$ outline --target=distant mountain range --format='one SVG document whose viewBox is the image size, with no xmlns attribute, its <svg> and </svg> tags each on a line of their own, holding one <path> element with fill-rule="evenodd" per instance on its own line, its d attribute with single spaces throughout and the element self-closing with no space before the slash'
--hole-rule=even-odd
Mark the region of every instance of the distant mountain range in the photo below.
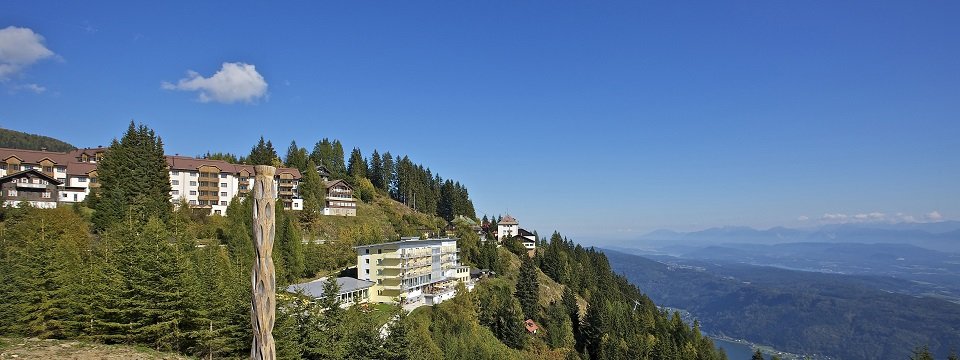
<svg viewBox="0 0 960 360">
<path fill-rule="evenodd" d="M 605 249 L 612 269 L 623 275 L 659 305 L 688 311 L 699 320 L 703 330 L 715 335 L 747 340 L 793 353 L 828 356 L 835 359 L 907 359 L 916 346 L 928 345 L 939 359 L 960 346 L 960 304 L 930 293 L 935 286 L 917 281 L 879 275 L 846 275 L 792 270 L 716 260 L 699 260 L 666 256 L 642 257 Z M 942 254 L 910 246 L 881 244 L 877 245 L 808 243 L 770 246 L 767 252 L 776 251 L 827 255 L 839 259 L 846 256 L 856 263 L 876 257 L 883 261 L 901 251 L 905 257 L 924 256 L 943 258 Z M 720 247 L 708 247 L 699 256 L 720 257 L 749 255 L 749 251 Z M 955 256 L 953 272 L 960 266 Z M 767 246 L 752 245 L 762 249 Z"/>
<path fill-rule="evenodd" d="M 686 233 L 667 230 L 657 230 L 640 237 L 631 247 L 659 250 L 671 254 L 679 254 L 708 245 L 729 244 L 775 244 L 808 242 L 827 243 L 863 243 L 867 244 L 880 243 L 908 244 L 934 250 L 960 253 L 960 221 L 942 221 L 927 223 L 866 223 L 826 225 L 814 228 L 796 229 L 778 227 L 762 230 L 746 227 L 721 227 Z"/>
</svg>

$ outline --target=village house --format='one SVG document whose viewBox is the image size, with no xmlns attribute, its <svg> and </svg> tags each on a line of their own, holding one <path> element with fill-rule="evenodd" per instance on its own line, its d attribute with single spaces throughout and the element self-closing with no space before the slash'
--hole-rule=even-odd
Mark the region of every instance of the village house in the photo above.
<svg viewBox="0 0 960 360">
<path fill-rule="evenodd" d="M 0 198 L 3 202 L 3 206 L 19 207 L 21 203 L 26 203 L 34 207 L 41 208 L 57 208 L 59 188 L 62 182 L 45 173 L 35 169 L 31 169 L 10 174 L 0 178 Z"/>
</svg>

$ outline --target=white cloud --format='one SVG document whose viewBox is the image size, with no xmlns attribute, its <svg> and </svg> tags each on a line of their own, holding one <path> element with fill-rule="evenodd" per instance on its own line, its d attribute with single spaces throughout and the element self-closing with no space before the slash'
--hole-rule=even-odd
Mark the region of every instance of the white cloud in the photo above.
<svg viewBox="0 0 960 360">
<path fill-rule="evenodd" d="M 161 82 L 161 88 L 168 90 L 199 91 L 198 100 L 202 102 L 209 102 L 213 101 L 224 103 L 246 102 L 251 103 L 266 96 L 268 84 L 256 70 L 254 65 L 239 62 L 235 63 L 223 63 L 221 69 L 209 77 L 204 77 L 193 71 L 188 71 L 186 78 L 181 79 L 175 84 L 167 82 Z"/>
<path fill-rule="evenodd" d="M 848 216 L 845 214 L 841 214 L 839 213 L 835 214 L 825 213 L 822 217 L 821 215 L 821 220 L 831 222 L 843 222 L 847 220 Z"/>
<path fill-rule="evenodd" d="M 942 221 L 943 217 L 937 210 L 923 215 L 922 217 L 918 217 L 900 212 L 890 215 L 880 212 L 861 213 L 850 215 L 839 213 L 825 213 L 818 219 L 822 222 L 827 223 L 837 223 L 841 224 L 852 223 L 876 223 L 880 222 L 893 223 L 906 223 L 933 222 Z"/>
<path fill-rule="evenodd" d="M 44 45 L 44 37 L 34 32 L 28 28 L 22 28 L 11 26 L 0 30 L 0 80 L 5 80 L 21 71 L 36 62 L 57 55 Z"/>
<path fill-rule="evenodd" d="M 809 219 L 809 217 L 804 215 L 805 216 L 799 216 L 797 219 L 797 220 L 802 222 L 810 220 Z"/>
<path fill-rule="evenodd" d="M 46 91 L 47 89 L 46 87 L 33 83 L 29 83 L 27 84 L 14 86 L 14 91 L 23 90 L 29 91 L 34 93 L 36 94 L 40 94 Z"/>
</svg>

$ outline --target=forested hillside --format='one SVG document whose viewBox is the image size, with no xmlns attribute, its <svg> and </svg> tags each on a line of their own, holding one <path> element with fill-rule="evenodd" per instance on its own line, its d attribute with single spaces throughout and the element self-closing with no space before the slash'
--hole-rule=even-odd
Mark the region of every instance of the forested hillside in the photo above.
<svg viewBox="0 0 960 360">
<path fill-rule="evenodd" d="M 64 152 L 76 149 L 73 145 L 51 137 L 40 135 L 26 133 L 13 130 L 0 128 L 0 148 L 10 148 L 32 150 L 40 150 L 44 149 L 51 151 Z"/>
<path fill-rule="evenodd" d="M 0 336 L 90 340 L 97 343 L 137 345 L 199 357 L 236 358 L 248 355 L 251 336 L 249 317 L 249 284 L 252 253 L 251 201 L 234 198 L 223 217 L 193 211 L 189 206 L 172 206 L 161 138 L 151 130 L 131 123 L 125 134 L 109 146 L 99 173 L 102 186 L 85 203 L 52 209 L 2 208 L 0 215 L 0 294 L 5 310 L 0 313 Z M 659 312 L 654 304 L 625 279 L 613 273 L 603 253 L 584 248 L 555 234 L 532 259 L 522 247 L 483 242 L 468 224 L 453 221 L 463 263 L 494 270 L 499 276 L 481 281 L 471 293 L 460 287 L 457 297 L 438 306 L 419 309 L 408 316 L 391 306 L 339 308 L 335 280 L 325 283 L 327 296 L 313 302 L 293 294 L 278 293 L 275 335 L 279 359 L 469 359 L 482 358 L 661 359 L 723 359 L 710 340 L 672 315 Z M 394 240 L 400 236 L 443 231 L 449 223 L 442 218 L 424 214 L 391 199 L 386 192 L 375 188 L 369 199 L 361 199 L 359 215 L 355 218 L 320 216 L 277 208 L 274 252 L 278 289 L 295 282 L 334 273 L 356 261 L 353 245 Z M 523 326 L 526 319 L 533 319 L 542 330 L 530 335 Z M 381 337 L 383 325 L 390 335 Z"/>
<path fill-rule="evenodd" d="M 915 347 L 925 345 L 941 359 L 960 345 L 960 305 L 936 298 L 925 298 L 893 293 L 873 288 L 867 285 L 885 283 L 865 278 L 852 278 L 844 275 L 807 272 L 738 264 L 688 263 L 693 266 L 670 266 L 637 256 L 607 250 L 614 268 L 646 292 L 660 304 L 689 311 L 712 333 L 769 345 L 783 351 L 806 354 L 822 354 L 845 359 L 907 359 Z"/>
</svg>

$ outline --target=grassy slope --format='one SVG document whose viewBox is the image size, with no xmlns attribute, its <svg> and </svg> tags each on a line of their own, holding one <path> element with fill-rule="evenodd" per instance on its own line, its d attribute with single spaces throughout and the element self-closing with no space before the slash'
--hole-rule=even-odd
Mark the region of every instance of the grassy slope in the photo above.
<svg viewBox="0 0 960 360">
<path fill-rule="evenodd" d="M 118 345 L 107 345 L 67 340 L 49 340 L 14 338 L 0 338 L 0 359 L 130 359 L 192 359 L 178 354 L 158 352 L 146 348 Z"/>
</svg>

